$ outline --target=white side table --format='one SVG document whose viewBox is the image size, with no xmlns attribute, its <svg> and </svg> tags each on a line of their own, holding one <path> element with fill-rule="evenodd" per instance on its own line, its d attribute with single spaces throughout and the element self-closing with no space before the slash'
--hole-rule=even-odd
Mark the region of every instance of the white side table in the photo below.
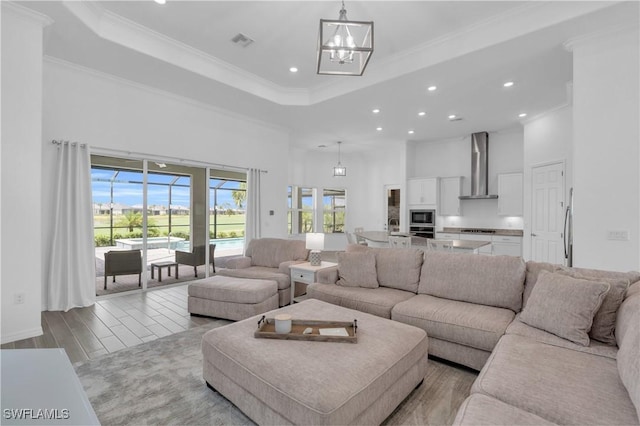
<svg viewBox="0 0 640 426">
<path fill-rule="evenodd" d="M 316 273 L 321 270 L 332 267 L 337 266 L 337 263 L 322 261 L 320 266 L 311 266 L 309 262 L 291 265 L 290 267 L 291 289 L 291 300 L 290 304 L 294 304 L 295 290 L 295 283 L 299 282 L 307 284 L 313 284 L 316 280 Z"/>
</svg>

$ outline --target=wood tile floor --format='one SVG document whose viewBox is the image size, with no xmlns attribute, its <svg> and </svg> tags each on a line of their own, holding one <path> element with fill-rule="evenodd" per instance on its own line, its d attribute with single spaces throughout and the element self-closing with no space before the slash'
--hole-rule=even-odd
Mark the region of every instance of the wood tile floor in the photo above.
<svg viewBox="0 0 640 426">
<path fill-rule="evenodd" d="M 148 291 L 144 293 L 128 294 L 107 299 L 101 299 L 94 306 L 83 308 L 75 308 L 67 312 L 53 311 L 42 312 L 41 320 L 44 335 L 1 345 L 1 349 L 34 348 L 64 348 L 72 363 L 81 362 L 112 352 L 215 321 L 228 321 L 202 317 L 191 317 L 187 310 L 187 284 L 178 286 Z"/>
</svg>

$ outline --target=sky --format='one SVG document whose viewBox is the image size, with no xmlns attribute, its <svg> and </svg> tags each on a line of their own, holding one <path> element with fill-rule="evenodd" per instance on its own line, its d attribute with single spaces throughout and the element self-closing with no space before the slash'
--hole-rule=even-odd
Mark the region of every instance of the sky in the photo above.
<svg viewBox="0 0 640 426">
<path fill-rule="evenodd" d="M 148 198 L 147 204 L 168 206 L 169 183 L 178 178 L 175 182 L 172 189 L 172 206 L 180 205 L 188 208 L 190 204 L 190 176 L 167 175 L 154 173 L 148 173 L 148 180 L 149 184 L 147 192 Z M 142 172 L 119 171 L 113 184 L 114 202 L 128 206 L 139 205 L 143 204 L 142 177 Z M 114 174 L 113 170 L 98 169 L 92 168 L 92 190 L 93 202 L 97 204 L 110 204 L 111 180 Z M 232 196 L 232 190 L 217 190 L 218 205 L 227 208 L 237 208 Z M 239 182 L 227 182 L 221 188 L 238 189 Z M 221 181 L 217 179 L 211 179 L 212 186 L 217 186 Z M 213 207 L 213 194 L 210 201 Z"/>
</svg>

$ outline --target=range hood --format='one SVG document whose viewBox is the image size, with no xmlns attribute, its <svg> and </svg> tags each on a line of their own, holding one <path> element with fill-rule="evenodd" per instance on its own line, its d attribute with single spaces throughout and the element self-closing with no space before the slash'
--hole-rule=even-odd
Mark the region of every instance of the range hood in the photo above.
<svg viewBox="0 0 640 426">
<path fill-rule="evenodd" d="M 460 196 L 459 199 L 465 200 L 484 199 L 497 199 L 498 195 L 488 195 L 488 132 L 479 132 L 471 135 L 471 195 Z"/>
</svg>

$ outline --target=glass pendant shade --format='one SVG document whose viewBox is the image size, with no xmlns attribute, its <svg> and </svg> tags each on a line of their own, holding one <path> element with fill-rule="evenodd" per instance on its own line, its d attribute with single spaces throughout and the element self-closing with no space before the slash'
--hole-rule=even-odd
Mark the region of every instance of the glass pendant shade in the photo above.
<svg viewBox="0 0 640 426">
<path fill-rule="evenodd" d="M 318 43 L 318 62 L 317 73 L 328 75 L 349 75 L 358 76 L 362 75 L 373 51 L 373 21 L 348 21 L 343 3 L 338 20 L 331 20 L 321 19 Z"/>
</svg>

